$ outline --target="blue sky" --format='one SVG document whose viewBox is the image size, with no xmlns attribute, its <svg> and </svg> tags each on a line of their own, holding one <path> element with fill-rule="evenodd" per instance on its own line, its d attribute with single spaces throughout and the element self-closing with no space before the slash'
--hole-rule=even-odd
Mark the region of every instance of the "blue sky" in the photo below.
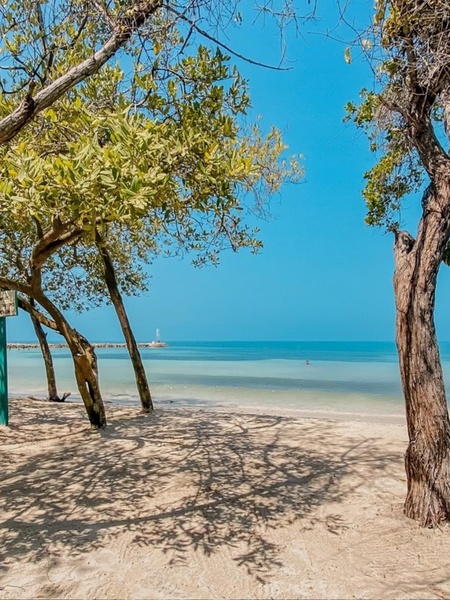
<svg viewBox="0 0 450 600">
<path fill-rule="evenodd" d="M 283 131 L 291 152 L 303 154 L 306 173 L 303 184 L 287 186 L 272 202 L 273 220 L 259 223 L 264 247 L 257 257 L 245 252 L 222 254 L 221 266 L 195 269 L 188 259 L 160 259 L 152 266 L 150 291 L 139 298 L 128 299 L 126 303 L 137 338 L 141 341 L 152 339 L 157 326 L 166 340 L 394 340 L 394 322 L 392 237 L 364 224 L 365 207 L 361 195 L 363 173 L 374 163 L 365 137 L 350 124 L 343 124 L 344 106 L 348 100 L 357 100 L 360 88 L 373 84 L 370 70 L 356 54 L 350 66 L 344 60 L 345 44 L 328 39 L 321 33 L 336 24 L 335 0 L 324 0 L 319 9 L 317 22 L 303 25 L 299 38 L 289 34 L 287 53 L 293 68 L 289 71 L 273 71 L 253 66 L 235 59 L 240 71 L 249 81 L 254 116 L 261 115 L 263 126 L 275 125 Z M 261 61 L 276 63 L 280 55 L 278 38 L 270 27 L 251 26 L 247 20 L 241 28 L 230 32 L 227 42 L 239 52 Z M 121 335 L 112 307 L 105 307 L 80 315 L 71 315 L 72 323 L 92 341 L 120 341 Z M 450 274 L 444 266 L 437 295 L 437 325 L 439 339 L 450 340 L 450 317 L 446 308 L 450 287 Z M 8 319 L 8 339 L 17 341 L 35 339 L 27 315 Z M 373 1 L 358 0 L 359 17 L 365 18 L 372 11 Z M 403 212 L 408 224 L 414 224 L 415 211 L 412 207 Z"/>
</svg>

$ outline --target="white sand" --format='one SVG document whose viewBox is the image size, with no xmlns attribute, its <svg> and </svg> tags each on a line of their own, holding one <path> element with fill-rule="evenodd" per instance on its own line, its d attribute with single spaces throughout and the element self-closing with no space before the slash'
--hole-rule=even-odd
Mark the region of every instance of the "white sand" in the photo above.
<svg viewBox="0 0 450 600">
<path fill-rule="evenodd" d="M 108 406 L 110 425 L 104 433 L 91 432 L 81 406 L 73 404 L 56 405 L 35 401 L 11 401 L 11 427 L 0 429 L 1 476 L 0 598 L 189 598 L 450 598 L 450 527 L 425 531 L 401 514 L 405 483 L 402 459 L 407 440 L 404 425 L 242 414 L 170 409 L 143 418 L 136 409 Z"/>
</svg>

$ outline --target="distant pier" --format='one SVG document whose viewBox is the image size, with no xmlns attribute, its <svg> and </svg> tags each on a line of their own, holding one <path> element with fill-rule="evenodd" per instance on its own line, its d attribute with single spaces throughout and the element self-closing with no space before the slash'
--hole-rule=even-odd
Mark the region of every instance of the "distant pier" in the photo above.
<svg viewBox="0 0 450 600">
<path fill-rule="evenodd" d="M 8 343 L 7 345 L 8 349 L 20 350 L 27 349 L 39 349 L 40 347 L 38 343 Z M 125 343 L 101 343 L 91 343 L 96 348 L 127 348 Z M 49 347 L 53 349 L 68 348 L 67 344 L 61 343 L 48 343 Z M 137 346 L 143 348 L 149 348 L 156 347 L 150 342 L 144 342 L 142 343 L 137 343 Z"/>
</svg>

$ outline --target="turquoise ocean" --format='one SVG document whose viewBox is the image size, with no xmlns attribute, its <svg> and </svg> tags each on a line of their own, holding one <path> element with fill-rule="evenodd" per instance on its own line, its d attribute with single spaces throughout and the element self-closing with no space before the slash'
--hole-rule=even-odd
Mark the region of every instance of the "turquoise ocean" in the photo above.
<svg viewBox="0 0 450 600">
<path fill-rule="evenodd" d="M 391 342 L 170 342 L 167 348 L 142 348 L 141 352 L 156 406 L 190 406 L 200 408 L 233 407 L 296 411 L 319 411 L 390 416 L 404 414 L 395 344 Z M 125 348 L 98 348 L 97 352 L 99 363 L 100 381 L 104 399 L 114 403 L 139 405 L 130 362 Z M 9 393 L 13 396 L 32 395 L 46 397 L 46 387 L 43 363 L 38 349 L 11 349 L 8 353 Z M 58 381 L 59 392 L 72 391 L 71 401 L 79 400 L 72 370 L 72 362 L 68 349 L 55 349 L 53 353 Z M 450 384 L 450 343 L 442 343 L 441 351 L 447 388 Z"/>
</svg>

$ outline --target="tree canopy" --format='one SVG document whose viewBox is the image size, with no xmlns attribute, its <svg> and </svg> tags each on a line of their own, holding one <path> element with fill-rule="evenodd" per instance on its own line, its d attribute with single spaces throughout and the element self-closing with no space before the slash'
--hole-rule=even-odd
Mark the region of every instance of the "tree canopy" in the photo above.
<svg viewBox="0 0 450 600">
<path fill-rule="evenodd" d="M 181 0 L 166 2 L 159 0 L 15 0 L 4 0 L 0 5 L 0 36 L 2 40 L 0 60 L 0 144 L 10 140 L 39 113 L 101 69 L 114 55 L 121 59 L 126 56 L 130 65 L 151 73 L 163 68 L 176 52 L 182 52 L 198 34 L 202 39 L 227 48 L 218 38 L 227 27 L 239 24 L 242 19 L 239 0 L 230 3 L 219 0 L 213 3 L 206 3 L 201 0 Z M 283 28 L 287 22 L 296 19 L 296 11 L 292 8 L 290 0 L 272 0 L 261 7 L 254 6 L 272 17 Z"/>
<path fill-rule="evenodd" d="M 165 88 L 161 93 L 150 76 L 135 84 L 131 94 L 136 98 L 136 86 L 144 96 L 137 106 L 130 103 L 128 91 L 120 91 L 122 73 L 118 66 L 107 68 L 40 115 L 25 133 L 2 149 L 2 166 L 0 170 L 0 204 L 3 221 L 16 229 L 22 224 L 27 235 L 39 226 L 42 239 L 28 259 L 39 267 L 59 248 L 82 239 L 86 243 L 95 239 L 94 231 L 99 228 L 104 235 L 126 227 L 129 232 L 144 231 L 148 249 L 155 248 L 155 239 L 161 239 L 163 249 L 174 243 L 203 253 L 199 259 L 214 258 L 216 249 L 225 243 L 235 248 L 247 246 L 257 249 L 261 244 L 245 224 L 243 199 L 252 193 L 255 206 L 262 206 L 266 198 L 277 191 L 284 181 L 302 175 L 297 161 L 286 162 L 281 156 L 285 148 L 279 133 L 274 129 L 264 138 L 254 124 L 250 129 L 239 124 L 238 116 L 244 114 L 249 104 L 245 83 L 235 71 L 227 66 L 227 57 L 200 47 L 197 56 L 185 58 L 172 67 L 173 78 L 164 81 Z M 53 232 L 55 221 L 59 233 Z"/>
<path fill-rule="evenodd" d="M 283 159 L 285 148 L 279 132 L 273 129 L 264 137 L 256 124 L 247 126 L 243 120 L 249 104 L 246 84 L 221 51 L 200 46 L 196 52 L 167 65 L 161 73 L 136 73 L 131 81 L 127 81 L 119 65 L 107 66 L 40 114 L 16 138 L 0 148 L 0 242 L 5 252 L 0 258 L 0 286 L 16 289 L 37 301 L 45 310 L 71 346 L 75 362 L 89 349 L 80 379 L 89 406 L 93 389 L 100 409 L 89 411 L 97 426 L 103 421 L 94 354 L 64 320 L 61 310 L 73 302 L 79 307 L 86 306 L 82 297 L 98 299 L 103 295 L 106 283 L 123 314 L 117 284 L 127 293 L 144 285 L 142 266 L 152 252 L 190 250 L 195 252 L 197 264 L 218 260 L 218 253 L 225 245 L 234 248 L 249 247 L 255 251 L 261 246 L 255 231 L 246 225 L 246 210 L 264 210 L 266 201 L 285 181 L 298 179 L 302 173 L 296 158 Z M 112 274 L 114 262 L 120 266 L 118 279 Z M 64 293 L 75 281 L 78 296 L 72 291 Z"/>
<path fill-rule="evenodd" d="M 380 157 L 374 167 L 365 174 L 366 184 L 363 194 L 368 208 L 367 221 L 369 225 L 382 226 L 395 233 L 401 230 L 401 203 L 421 188 L 426 178 L 433 175 L 447 157 L 448 80 L 446 73 L 450 57 L 450 45 L 447 26 L 450 16 L 450 6 L 442 0 L 425 1 L 419 0 L 386 1 L 380 0 L 376 3 L 373 28 L 361 35 L 360 42 L 371 63 L 376 79 L 375 90 L 362 89 L 362 102 L 359 106 L 352 102 L 347 105 L 348 117 L 368 132 L 371 150 Z"/>
</svg>

